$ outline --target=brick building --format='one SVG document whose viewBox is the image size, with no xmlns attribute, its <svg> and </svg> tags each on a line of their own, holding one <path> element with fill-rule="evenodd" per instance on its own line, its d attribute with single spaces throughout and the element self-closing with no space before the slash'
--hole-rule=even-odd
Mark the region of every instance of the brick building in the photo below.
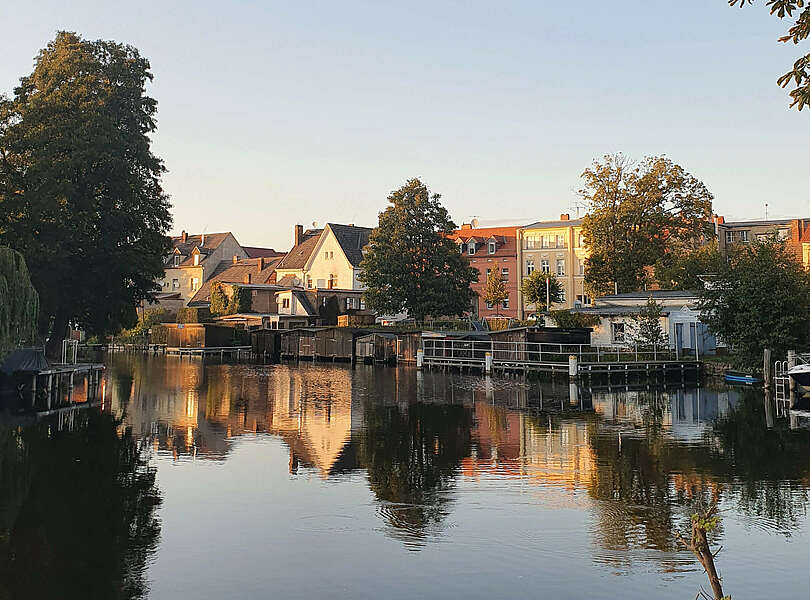
<svg viewBox="0 0 810 600">
<path fill-rule="evenodd" d="M 474 228 L 469 224 L 463 224 L 461 229 L 457 230 L 450 236 L 458 245 L 459 251 L 469 259 L 470 264 L 479 271 L 479 279 L 471 285 L 477 296 L 471 311 L 480 318 L 493 317 L 497 315 L 514 318 L 518 316 L 517 308 L 519 271 L 517 257 L 516 233 L 519 226 L 478 228 Z M 502 307 L 491 306 L 484 302 L 483 297 L 489 272 L 496 263 L 502 274 L 508 296 Z"/>
</svg>

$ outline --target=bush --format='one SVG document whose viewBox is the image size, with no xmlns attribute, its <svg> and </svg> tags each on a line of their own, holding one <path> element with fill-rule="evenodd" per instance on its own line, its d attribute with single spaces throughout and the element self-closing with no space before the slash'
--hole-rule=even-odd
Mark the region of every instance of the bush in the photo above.
<svg viewBox="0 0 810 600">
<path fill-rule="evenodd" d="M 563 328 L 584 328 L 593 327 L 599 324 L 600 320 L 597 315 L 581 313 L 575 313 L 568 310 L 557 310 L 550 313 L 551 317 L 558 327 Z"/>
<path fill-rule="evenodd" d="M 212 319 L 211 311 L 206 308 L 194 308 L 186 307 L 179 310 L 176 318 L 178 323 L 195 323 L 210 322 Z"/>
</svg>

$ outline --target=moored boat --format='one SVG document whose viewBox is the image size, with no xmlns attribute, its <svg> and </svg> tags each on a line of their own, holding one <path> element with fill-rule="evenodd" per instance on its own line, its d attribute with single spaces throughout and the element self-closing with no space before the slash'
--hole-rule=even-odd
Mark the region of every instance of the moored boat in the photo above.
<svg viewBox="0 0 810 600">
<path fill-rule="evenodd" d="M 799 364 L 787 371 L 787 375 L 797 383 L 802 386 L 810 386 L 810 364 Z"/>
<path fill-rule="evenodd" d="M 751 385 L 757 383 L 761 383 L 762 379 L 752 374 L 741 371 L 736 371 L 728 370 L 724 372 L 725 381 L 729 383 L 734 383 Z"/>
</svg>

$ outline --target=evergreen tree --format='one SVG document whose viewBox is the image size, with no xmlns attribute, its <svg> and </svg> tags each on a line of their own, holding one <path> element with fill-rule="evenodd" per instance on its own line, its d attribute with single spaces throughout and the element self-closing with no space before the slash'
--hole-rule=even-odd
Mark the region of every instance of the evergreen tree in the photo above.
<svg viewBox="0 0 810 600">
<path fill-rule="evenodd" d="M 498 263 L 494 262 L 489 272 L 484 293 L 484 301 L 492 305 L 498 311 L 508 296 L 501 270 Z"/>
<path fill-rule="evenodd" d="M 405 311 L 419 323 L 428 315 L 439 316 L 460 315 L 469 310 L 474 296 L 470 284 L 477 279 L 478 273 L 459 253 L 456 245 L 449 236 L 456 227 L 441 204 L 439 194 L 431 194 L 426 185 L 418 179 L 412 179 L 388 196 L 389 205 L 379 216 L 378 226 L 371 233 L 361 266 L 360 278 L 368 288 L 365 294 L 367 306 L 381 313 L 395 314 Z"/>
<path fill-rule="evenodd" d="M 145 85 L 152 79 L 149 63 L 135 48 L 109 41 L 88 41 L 73 33 L 61 32 L 37 56 L 33 73 L 22 78 L 11 99 L 0 99 L 0 243 L 16 248 L 24 255 L 41 300 L 40 328 L 45 331 L 53 318 L 53 328 L 48 347 L 50 356 L 57 353 L 70 321 L 94 333 L 117 331 L 136 322 L 135 307 L 144 299 L 153 299 L 171 241 L 165 236 L 171 223 L 170 205 L 159 181 L 165 169 L 162 161 L 151 153 L 149 135 L 156 130 L 156 101 L 145 94 Z"/>
</svg>

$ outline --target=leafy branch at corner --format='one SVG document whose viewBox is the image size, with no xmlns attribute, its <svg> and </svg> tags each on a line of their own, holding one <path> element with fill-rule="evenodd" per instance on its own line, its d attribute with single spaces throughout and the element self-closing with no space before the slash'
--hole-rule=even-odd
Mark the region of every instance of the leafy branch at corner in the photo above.
<svg viewBox="0 0 810 600">
<path fill-rule="evenodd" d="M 782 43 L 793 42 L 795 46 L 810 36 L 810 4 L 803 0 L 766 0 L 765 5 L 769 7 L 771 15 L 776 15 L 779 19 L 792 18 L 796 15 L 794 24 L 789 28 L 787 34 L 778 39 Z M 784 89 L 792 83 L 796 86 L 789 94 L 792 99 L 791 107 L 795 106 L 801 111 L 806 105 L 810 105 L 810 52 L 796 60 L 792 69 L 781 76 L 776 81 Z M 753 4 L 755 0 L 729 0 L 730 5 L 743 7 L 747 4 Z"/>
</svg>

